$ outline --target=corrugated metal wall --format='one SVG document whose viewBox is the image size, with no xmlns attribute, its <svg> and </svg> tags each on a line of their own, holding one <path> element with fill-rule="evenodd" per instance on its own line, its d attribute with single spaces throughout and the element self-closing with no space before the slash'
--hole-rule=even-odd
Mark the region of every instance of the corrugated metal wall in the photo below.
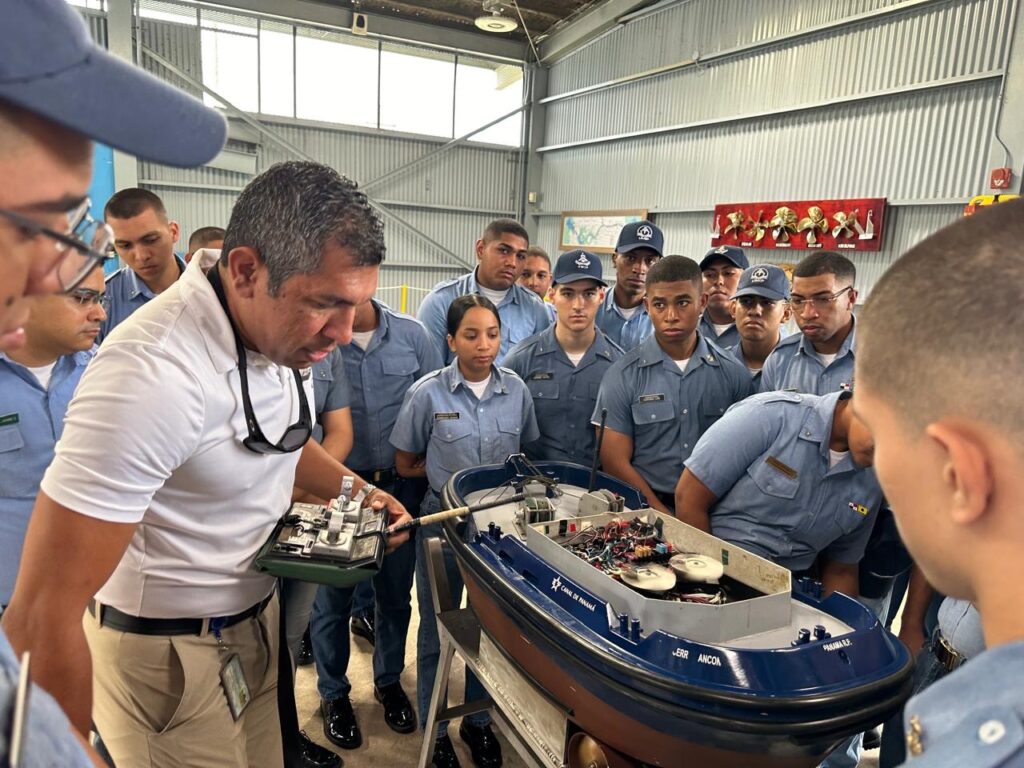
<svg viewBox="0 0 1024 768">
<path fill-rule="evenodd" d="M 474 263 L 473 246 L 488 222 L 497 217 L 512 215 L 518 197 L 519 151 L 471 145 L 461 146 L 375 187 L 369 192 L 400 217 L 467 262 Z M 295 147 L 364 184 L 439 147 L 444 141 L 366 131 L 354 131 L 284 120 L 265 123 Z M 181 224 L 183 249 L 189 233 L 204 225 L 226 226 L 237 192 L 251 179 L 249 175 L 211 168 L 179 169 L 140 161 L 138 172 L 140 185 L 151 189 L 162 197 L 171 216 Z M 385 231 L 388 254 L 380 280 L 379 296 L 396 308 L 400 306 L 400 285 L 407 285 L 408 310 L 414 313 L 424 294 L 438 282 L 467 271 L 436 248 L 386 218 Z M 142 43 L 196 79 L 201 79 L 199 29 L 152 19 L 142 19 Z M 278 161 L 295 158 L 267 139 L 255 147 L 258 171 Z M 143 65 L 155 74 L 199 96 L 196 89 L 160 65 L 143 56 Z M 94 39 L 105 44 L 105 20 L 99 13 L 85 12 Z"/>
<path fill-rule="evenodd" d="M 668 250 L 699 258 L 710 246 L 710 211 L 717 202 L 874 196 L 890 198 L 883 252 L 856 255 L 863 288 L 868 288 L 903 249 L 962 214 L 955 202 L 985 191 L 988 154 L 997 112 L 1001 74 L 1008 56 L 1014 0 L 971 0 L 822 2 L 807 0 L 690 0 L 618 28 L 551 67 L 549 93 L 553 96 L 690 59 L 741 49 L 711 62 L 549 103 L 545 130 L 542 196 L 544 215 L 537 221 L 541 246 L 557 247 L 560 211 L 647 208 L 666 233 Z M 752 250 L 752 260 L 790 259 L 799 255 Z"/>
</svg>

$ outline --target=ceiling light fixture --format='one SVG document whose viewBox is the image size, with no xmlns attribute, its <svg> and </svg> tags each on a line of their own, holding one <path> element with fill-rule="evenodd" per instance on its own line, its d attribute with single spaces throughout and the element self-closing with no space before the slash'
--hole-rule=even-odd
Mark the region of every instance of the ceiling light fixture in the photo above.
<svg viewBox="0 0 1024 768">
<path fill-rule="evenodd" d="M 507 33 L 516 29 L 519 25 L 514 19 L 504 15 L 506 8 L 501 0 L 484 0 L 482 5 L 484 14 L 476 18 L 474 22 L 476 27 L 484 31 L 492 33 Z"/>
</svg>

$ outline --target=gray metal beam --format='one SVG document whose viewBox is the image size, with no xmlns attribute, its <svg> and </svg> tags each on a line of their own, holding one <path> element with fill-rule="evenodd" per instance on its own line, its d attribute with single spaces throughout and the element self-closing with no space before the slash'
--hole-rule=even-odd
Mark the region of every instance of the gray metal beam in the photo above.
<svg viewBox="0 0 1024 768">
<path fill-rule="evenodd" d="M 541 62 L 548 65 L 567 55 L 582 45 L 618 24 L 619 18 L 649 3 L 651 0 L 605 0 L 563 28 L 555 32 L 540 43 Z"/>
<path fill-rule="evenodd" d="M 473 136 L 523 111 L 529 105 L 525 102 L 515 109 L 492 120 L 459 137 L 455 138 L 415 159 L 363 184 L 361 188 L 366 189 L 374 187 L 399 176 L 428 161 L 433 160 L 465 142 Z"/>
<path fill-rule="evenodd" d="M 532 241 L 538 237 L 538 222 L 534 214 L 542 209 L 541 191 L 543 187 L 543 157 L 537 151 L 543 143 L 546 127 L 546 117 L 547 109 L 541 101 L 547 92 L 549 69 L 533 64 L 529 69 L 532 104 L 528 114 L 529 118 L 526 135 L 526 164 L 524 178 L 520 191 L 522 200 L 521 205 L 524 214 L 524 223 Z"/>
<path fill-rule="evenodd" d="M 248 113 L 235 106 L 228 100 L 144 45 L 138 44 L 140 54 L 152 59 L 183 80 L 193 86 L 201 89 L 212 96 L 225 106 L 227 110 L 239 118 L 293 156 L 306 161 L 316 162 L 315 158 L 309 155 L 254 118 Z M 438 251 L 452 261 L 472 270 L 475 265 L 451 251 L 368 195 L 367 200 L 379 210 L 381 214 L 408 231 L 416 237 Z"/>
<path fill-rule="evenodd" d="M 521 61 L 526 57 L 527 49 L 525 42 L 492 34 L 457 30 L 404 19 L 382 16 L 366 13 L 368 37 L 414 42 L 483 55 Z M 286 4 L 276 0 L 217 0 L 216 5 L 237 9 L 284 21 L 302 22 L 348 30 L 352 28 L 353 14 L 352 9 L 306 0 L 290 0 Z"/>
</svg>

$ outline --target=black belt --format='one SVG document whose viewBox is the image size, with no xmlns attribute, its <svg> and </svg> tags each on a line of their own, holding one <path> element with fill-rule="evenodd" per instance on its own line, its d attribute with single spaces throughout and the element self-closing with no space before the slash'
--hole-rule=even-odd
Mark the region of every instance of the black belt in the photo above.
<svg viewBox="0 0 1024 768">
<path fill-rule="evenodd" d="M 967 657 L 963 654 L 956 650 L 946 638 L 942 636 L 941 632 L 937 631 L 931 647 L 937 661 L 945 668 L 947 672 L 951 672 L 961 666 L 967 661 Z"/>
<path fill-rule="evenodd" d="M 358 470 L 353 470 L 359 477 L 368 482 L 378 486 L 385 485 L 389 485 L 399 478 L 396 470 L 393 466 L 389 468 Z"/>
<path fill-rule="evenodd" d="M 90 600 L 88 610 L 95 618 L 98 604 L 100 611 L 100 626 L 133 634 L 160 636 L 189 635 L 201 635 L 214 629 L 225 629 L 260 614 L 271 600 L 273 591 L 268 596 L 259 602 L 240 612 L 230 616 L 205 619 L 187 618 L 177 618 L 171 619 L 138 617 L 126 614 L 110 606 L 99 604 L 94 600 Z"/>
</svg>

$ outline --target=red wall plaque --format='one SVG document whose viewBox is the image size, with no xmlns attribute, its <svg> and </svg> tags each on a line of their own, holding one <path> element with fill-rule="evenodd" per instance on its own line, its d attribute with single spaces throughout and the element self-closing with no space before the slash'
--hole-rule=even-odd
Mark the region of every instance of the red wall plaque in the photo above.
<svg viewBox="0 0 1024 768">
<path fill-rule="evenodd" d="M 789 249 L 793 250 L 880 251 L 886 198 L 865 199 L 761 202 L 751 203 L 719 204 L 715 206 L 711 241 L 713 245 L 735 245 L 746 248 Z"/>
</svg>

